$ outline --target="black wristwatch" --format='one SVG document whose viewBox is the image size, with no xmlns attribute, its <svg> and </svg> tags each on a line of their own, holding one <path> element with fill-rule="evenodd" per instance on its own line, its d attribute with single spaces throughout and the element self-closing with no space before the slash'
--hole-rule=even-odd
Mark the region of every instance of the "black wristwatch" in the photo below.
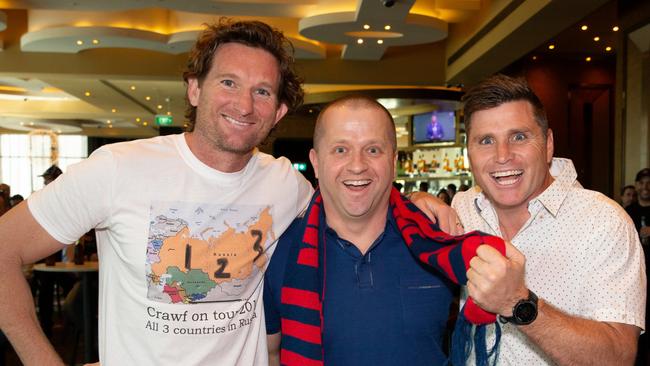
<svg viewBox="0 0 650 366">
<path fill-rule="evenodd" d="M 532 323 L 536 319 L 538 312 L 538 297 L 529 289 L 529 294 L 527 299 L 519 300 L 513 308 L 512 315 L 511 317 L 507 317 L 499 315 L 498 317 L 500 322 L 504 324 L 507 323 L 511 323 L 517 325 L 527 325 Z"/>
</svg>

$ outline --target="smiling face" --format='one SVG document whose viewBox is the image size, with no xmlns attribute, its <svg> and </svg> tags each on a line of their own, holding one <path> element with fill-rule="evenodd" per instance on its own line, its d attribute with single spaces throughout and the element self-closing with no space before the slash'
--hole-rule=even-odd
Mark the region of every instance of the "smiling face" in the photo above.
<svg viewBox="0 0 650 366">
<path fill-rule="evenodd" d="M 550 129 L 546 137 L 534 118 L 532 105 L 525 101 L 515 101 L 502 104 L 496 107 L 475 112 L 471 118 L 471 129 L 468 136 L 468 150 L 471 167 L 477 183 L 497 210 L 514 210 L 527 213 L 528 203 L 544 191 L 554 181 L 549 172 L 549 168 L 553 153 L 553 138 Z"/>
<path fill-rule="evenodd" d="M 633 203 L 637 201 L 637 193 L 635 188 L 633 187 L 626 187 L 623 192 L 621 196 L 621 202 L 623 207 L 626 207 Z"/>
<path fill-rule="evenodd" d="M 385 219 L 388 206 L 390 191 L 395 174 L 396 152 L 394 148 L 395 139 L 394 128 L 385 111 L 376 106 L 368 104 L 356 104 L 352 102 L 329 107 L 319 119 L 318 131 L 314 149 L 310 150 L 310 159 L 315 171 L 323 198 L 328 224 L 333 224 L 351 221 L 366 222 Z"/>
<path fill-rule="evenodd" d="M 280 75 L 278 61 L 267 51 L 237 43 L 227 43 L 220 46 L 216 51 L 210 71 L 202 81 L 192 77 L 188 81 L 188 98 L 191 104 L 197 107 L 197 115 L 194 135 L 214 150 L 236 156 L 241 156 L 243 160 L 247 161 L 255 147 L 265 139 L 271 130 L 287 111 L 286 105 L 278 103 L 278 90 L 280 83 Z"/>
</svg>

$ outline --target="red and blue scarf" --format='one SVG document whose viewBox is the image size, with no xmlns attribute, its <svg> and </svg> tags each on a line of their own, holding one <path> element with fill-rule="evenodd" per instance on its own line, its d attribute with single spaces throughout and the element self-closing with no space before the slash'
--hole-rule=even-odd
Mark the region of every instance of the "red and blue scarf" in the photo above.
<svg viewBox="0 0 650 366">
<path fill-rule="evenodd" d="M 288 259 L 283 286 L 281 290 L 281 342 L 280 363 L 285 366 L 324 366 L 324 357 L 322 344 L 323 322 L 323 300 L 325 296 L 325 277 L 324 272 L 326 257 L 325 252 L 319 242 L 319 226 L 323 220 L 322 196 L 316 191 L 307 210 L 303 223 L 304 227 L 302 241 L 292 253 Z M 453 282 L 462 285 L 467 283 L 466 273 L 471 259 L 476 255 L 476 249 L 483 244 L 490 245 L 504 255 L 505 245 L 502 239 L 476 231 L 458 236 L 452 236 L 440 231 L 438 226 L 434 224 L 411 202 L 393 188 L 390 197 L 390 209 L 407 247 L 418 260 L 436 269 Z M 451 362 L 458 366 L 464 364 L 473 346 L 476 348 L 476 357 L 477 365 L 487 365 L 491 361 L 496 362 L 500 333 L 495 314 L 484 311 L 469 298 L 459 315 L 453 336 Z M 491 350 L 487 350 L 485 325 L 495 323 L 497 328 L 497 338 Z M 471 341 L 473 324 L 477 326 L 473 332 L 474 346 Z"/>
</svg>

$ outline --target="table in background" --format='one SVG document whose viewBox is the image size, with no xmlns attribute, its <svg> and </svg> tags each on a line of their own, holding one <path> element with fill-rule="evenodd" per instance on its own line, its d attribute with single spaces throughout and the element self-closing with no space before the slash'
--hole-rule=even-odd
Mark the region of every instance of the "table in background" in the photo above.
<svg viewBox="0 0 650 366">
<path fill-rule="evenodd" d="M 83 315 L 84 353 L 84 362 L 92 362 L 97 360 L 91 360 L 93 351 L 92 320 L 92 315 L 90 293 L 90 286 L 88 276 L 89 273 L 98 272 L 98 262 L 92 261 L 87 261 L 82 264 L 77 264 L 69 262 L 57 262 L 52 266 L 48 266 L 42 262 L 33 266 L 33 271 L 46 272 L 69 273 L 78 273 L 81 278 L 81 283 Z"/>
</svg>

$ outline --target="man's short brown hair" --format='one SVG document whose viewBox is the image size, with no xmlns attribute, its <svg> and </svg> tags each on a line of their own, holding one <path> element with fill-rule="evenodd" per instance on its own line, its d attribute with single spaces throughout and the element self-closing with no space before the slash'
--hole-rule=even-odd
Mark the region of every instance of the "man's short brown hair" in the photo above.
<svg viewBox="0 0 650 366">
<path fill-rule="evenodd" d="M 533 108 L 534 119 L 540 127 L 545 137 L 547 136 L 548 124 L 547 117 L 542 104 L 537 96 L 529 86 L 525 79 L 521 78 L 515 78 L 500 74 L 489 77 L 470 89 L 462 98 L 464 105 L 463 110 L 465 129 L 468 135 L 471 128 L 471 118 L 474 113 L 480 111 L 495 108 L 507 102 L 522 101 L 526 101 L 530 103 Z"/>
</svg>

